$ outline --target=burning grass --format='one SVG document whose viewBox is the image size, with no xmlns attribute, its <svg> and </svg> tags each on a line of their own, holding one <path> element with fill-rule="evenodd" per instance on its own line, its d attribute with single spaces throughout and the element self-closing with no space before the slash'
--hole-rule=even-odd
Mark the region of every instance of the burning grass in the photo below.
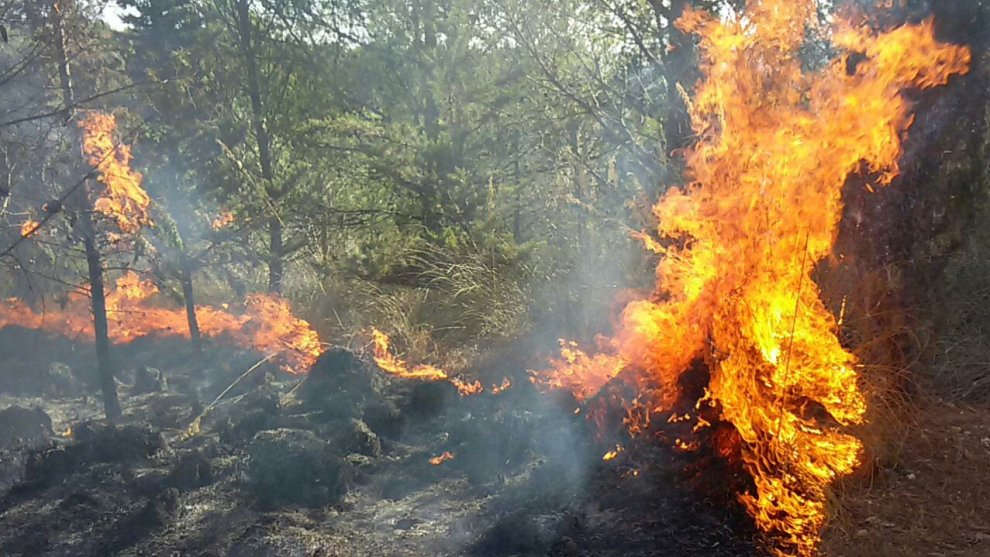
<svg viewBox="0 0 990 557">
<path fill-rule="evenodd" d="M 279 356 L 285 370 L 292 373 L 305 373 L 321 353 L 322 345 L 317 334 L 307 322 L 294 316 L 287 300 L 268 294 L 250 294 L 244 302 L 242 312 L 234 314 L 229 307 L 197 306 L 196 311 L 201 333 L 206 337 L 228 337 L 240 346 Z M 117 280 L 115 288 L 107 294 L 107 307 L 111 342 L 128 343 L 137 338 L 156 335 L 190 337 L 185 309 L 163 307 L 156 299 L 157 287 L 133 272 L 127 272 Z M 39 313 L 19 300 L 11 299 L 0 302 L 0 328 L 12 325 L 55 332 L 70 338 L 92 337 L 93 327 L 89 312 L 89 298 L 82 294 L 70 293 L 62 307 Z"/>
</svg>

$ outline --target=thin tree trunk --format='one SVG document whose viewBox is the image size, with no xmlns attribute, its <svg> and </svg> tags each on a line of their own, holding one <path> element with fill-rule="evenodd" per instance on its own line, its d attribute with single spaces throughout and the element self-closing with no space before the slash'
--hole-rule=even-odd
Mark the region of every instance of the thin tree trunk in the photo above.
<svg viewBox="0 0 990 557">
<path fill-rule="evenodd" d="M 96 244 L 95 229 L 89 212 L 82 211 L 82 222 L 84 241 L 91 295 L 91 305 L 94 321 L 95 341 L 101 388 L 102 392 L 106 419 L 113 421 L 121 417 L 121 409 L 117 394 L 114 376 L 114 370 L 110 354 L 110 344 L 108 336 L 108 327 L 101 255 Z"/>
<path fill-rule="evenodd" d="M 283 233 L 282 222 L 278 216 L 274 216 L 270 219 L 269 226 L 270 245 L 269 274 L 269 291 L 273 293 L 281 293 L 284 272 L 283 251 Z"/>
<path fill-rule="evenodd" d="M 52 2 L 52 10 L 54 38 L 57 61 L 65 111 L 65 118 L 67 122 L 74 116 L 75 108 L 74 96 L 69 59 L 67 53 L 67 38 L 64 25 L 63 11 L 71 6 L 71 2 L 65 0 L 61 2 L 57 0 Z"/>
<path fill-rule="evenodd" d="M 91 218 L 91 209 L 88 192 L 84 189 L 78 203 L 89 276 L 91 296 L 91 306 L 94 322 L 94 338 L 106 419 L 113 421 L 120 417 L 121 411 L 116 389 L 113 364 L 111 360 L 101 255 L 97 246 L 95 228 Z M 52 2 L 52 8 L 55 47 L 65 110 L 66 123 L 75 115 L 75 104 L 69 59 L 67 52 L 67 38 L 64 25 L 64 10 L 71 8 L 71 2 L 64 0 Z M 78 133 L 72 133 L 73 137 L 78 139 Z"/>
<path fill-rule="evenodd" d="M 191 263 L 184 250 L 181 255 L 181 283 L 191 341 L 196 351 L 201 352 L 202 347 L 200 331 L 195 306 L 194 292 L 193 288 Z"/>
<path fill-rule="evenodd" d="M 274 206 L 282 193 L 276 189 L 271 150 L 271 138 L 265 122 L 256 55 L 252 41 L 252 27 L 248 0 L 238 0 L 236 6 L 239 47 L 245 62 L 247 73 L 247 90 L 251 105 L 252 123 L 255 133 L 261 169 L 266 191 L 273 205 L 272 210 L 276 210 Z M 269 223 L 269 292 L 280 293 L 282 289 L 284 257 L 283 228 L 281 220 L 277 214 L 273 214 Z"/>
<path fill-rule="evenodd" d="M 671 48 L 669 54 L 663 57 L 663 61 L 667 85 L 668 109 L 663 122 L 663 129 L 668 157 L 675 150 L 682 149 L 691 144 L 693 137 L 690 117 L 680 91 L 676 88 L 679 82 L 685 90 L 691 90 L 698 76 L 694 62 L 695 50 L 692 38 L 673 25 L 683 14 L 690 2 L 689 0 L 671 0 L 669 11 L 669 24 L 668 36 Z"/>
</svg>

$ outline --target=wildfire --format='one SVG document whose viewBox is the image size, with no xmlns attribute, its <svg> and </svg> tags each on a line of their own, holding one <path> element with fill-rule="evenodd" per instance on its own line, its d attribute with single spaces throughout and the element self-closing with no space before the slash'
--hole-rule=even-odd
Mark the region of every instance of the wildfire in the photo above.
<svg viewBox="0 0 990 557">
<path fill-rule="evenodd" d="M 287 301 L 275 295 L 253 294 L 246 298 L 243 314 L 235 315 L 224 309 L 211 306 L 197 306 L 196 310 L 201 334 L 206 337 L 226 336 L 239 346 L 282 355 L 283 369 L 292 373 L 305 373 L 320 354 L 321 347 L 318 335 L 307 322 L 294 316 Z M 159 292 L 155 284 L 140 278 L 135 272 L 127 272 L 119 278 L 106 297 L 110 339 L 116 343 L 126 343 L 140 337 L 156 335 L 189 337 L 185 309 L 158 307 L 151 300 Z M 75 293 L 69 295 L 64 307 L 38 313 L 17 299 L 9 299 L 0 304 L 0 328 L 10 325 L 47 330 L 70 337 L 76 337 L 82 334 L 92 335 L 92 324 L 89 312 L 89 299 L 84 295 Z"/>
<path fill-rule="evenodd" d="M 550 359 L 554 372 L 531 372 L 530 378 L 533 383 L 549 389 L 565 389 L 571 391 L 579 402 L 595 394 L 608 382 L 618 376 L 626 366 L 626 362 L 620 357 L 607 354 L 598 354 L 590 355 L 579 349 L 576 342 L 559 339 L 561 359 Z"/>
<path fill-rule="evenodd" d="M 78 123 L 83 132 L 83 151 L 90 164 L 98 170 L 100 182 L 104 184 L 105 190 L 94 202 L 95 210 L 112 219 L 123 233 L 135 233 L 142 227 L 152 223 L 149 214 L 150 198 L 141 186 L 142 175 L 131 169 L 130 164 L 132 158 L 130 146 L 115 143 L 116 120 L 114 116 L 98 112 L 90 112 Z"/>
<path fill-rule="evenodd" d="M 461 396 L 468 396 L 481 393 L 484 389 L 479 380 L 471 382 L 455 377 L 451 377 L 443 370 L 428 364 L 415 365 L 411 370 L 406 363 L 389 352 L 390 340 L 388 336 L 374 327 L 372 331 L 374 358 L 377 365 L 385 372 L 403 378 L 430 381 L 447 381 L 456 387 Z"/>
<path fill-rule="evenodd" d="M 225 211 L 216 217 L 211 221 L 211 226 L 213 230 L 217 231 L 226 228 L 235 222 L 235 217 L 233 213 L 229 211 Z"/>
<path fill-rule="evenodd" d="M 20 233 L 22 237 L 26 237 L 30 235 L 36 231 L 41 225 L 40 222 L 30 219 L 21 224 Z"/>
<path fill-rule="evenodd" d="M 503 378 L 503 381 L 498 385 L 492 385 L 490 392 L 494 395 L 500 394 L 510 388 L 511 388 L 512 384 L 511 380 L 508 378 Z"/>
<path fill-rule="evenodd" d="M 602 460 L 605 461 L 609 461 L 613 460 L 625 449 L 620 445 L 616 445 L 614 449 L 607 452 L 603 455 Z"/>
<path fill-rule="evenodd" d="M 836 318 L 825 308 L 811 270 L 832 250 L 842 212 L 842 188 L 849 176 L 865 168 L 881 187 L 897 176 L 902 138 L 912 122 L 908 101 L 899 94 L 903 89 L 943 86 L 951 75 L 967 72 L 971 54 L 966 48 L 936 43 L 931 20 L 880 34 L 840 22 L 831 34 L 833 45 L 845 53 L 814 74 L 804 71 L 798 52 L 816 12 L 813 0 L 752 0 L 744 17 L 720 21 L 690 8 L 677 25 L 700 36 L 702 78 L 689 110 L 699 141 L 686 155 L 688 185 L 670 190 L 655 206 L 660 241 L 645 244 L 663 255 L 657 267 L 658 287 L 653 298 L 629 303 L 607 355 L 586 356 L 565 344 L 555 368 L 537 375 L 536 383 L 571 389 L 580 399 L 595 393 L 606 380 L 620 375 L 653 384 L 645 393 L 660 410 L 669 410 L 681 395 L 677 381 L 695 360 L 704 359 L 711 376 L 705 401 L 738 433 L 743 468 L 752 476 L 756 490 L 739 496 L 761 530 L 781 536 L 781 554 L 814 555 L 824 521 L 828 487 L 859 464 L 863 442 L 840 429 L 863 421 L 867 404 L 857 382 L 856 359 L 838 343 Z M 694 449 L 693 441 L 677 439 L 680 450 Z"/>
<path fill-rule="evenodd" d="M 450 451 L 446 451 L 441 454 L 433 457 L 428 460 L 429 464 L 434 465 L 439 465 L 447 461 L 454 459 L 455 455 Z"/>
</svg>

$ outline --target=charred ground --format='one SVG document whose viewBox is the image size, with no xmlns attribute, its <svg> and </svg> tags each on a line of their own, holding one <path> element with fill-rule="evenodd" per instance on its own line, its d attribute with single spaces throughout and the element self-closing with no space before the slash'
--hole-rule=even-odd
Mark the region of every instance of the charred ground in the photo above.
<svg viewBox="0 0 990 557">
<path fill-rule="evenodd" d="M 600 456 L 608 444 L 568 397 L 548 398 L 532 390 L 522 369 L 500 371 L 514 377 L 514 387 L 497 395 L 462 397 L 448 383 L 420 383 L 388 378 L 362 357 L 341 349 L 325 353 L 304 380 L 262 366 L 203 417 L 200 432 L 190 436 L 188 426 L 212 399 L 261 357 L 217 342 L 197 356 L 182 339 L 145 339 L 117 348 L 124 419 L 113 427 L 101 420 L 95 381 L 83 367 L 69 367 L 88 348 L 42 332 L 8 328 L 0 331 L 0 345 L 30 356 L 3 365 L 2 482 L 0 552 L 9 555 L 562 555 L 757 555 L 750 523 L 738 507 L 727 504 L 719 489 L 701 489 L 690 458 L 652 443 L 630 443 L 616 459 L 604 463 Z M 447 451 L 455 457 L 437 466 L 428 460 Z"/>
</svg>

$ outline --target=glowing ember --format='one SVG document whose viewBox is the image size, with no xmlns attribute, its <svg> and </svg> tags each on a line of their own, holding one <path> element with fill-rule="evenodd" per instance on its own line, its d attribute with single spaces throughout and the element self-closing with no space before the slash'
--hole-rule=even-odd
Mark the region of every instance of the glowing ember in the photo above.
<svg viewBox="0 0 990 557">
<path fill-rule="evenodd" d="M 620 445 L 616 445 L 614 449 L 607 452 L 603 455 L 602 460 L 605 461 L 610 461 L 616 458 L 623 451 L 623 447 Z"/>
<path fill-rule="evenodd" d="M 89 161 L 99 172 L 99 178 L 106 190 L 93 202 L 95 210 L 112 219 L 123 233 L 136 233 L 141 227 L 151 224 L 149 213 L 150 199 L 141 186 L 142 176 L 130 168 L 131 155 L 130 146 L 115 143 L 114 136 L 116 121 L 114 116 L 98 112 L 90 112 L 78 123 L 83 132 L 83 151 Z"/>
<path fill-rule="evenodd" d="M 428 460 L 429 464 L 434 465 L 439 465 L 447 461 L 454 459 L 455 455 L 450 451 L 446 451 L 441 454 L 437 456 L 433 457 Z"/>
<path fill-rule="evenodd" d="M 798 52 L 816 12 L 813 0 L 752 0 L 743 18 L 722 21 L 690 8 L 677 25 L 701 36 L 703 78 L 690 109 L 699 142 L 686 156 L 690 184 L 670 190 L 655 207 L 660 241 L 646 243 L 661 255 L 656 296 L 628 304 L 608 356 L 575 355 L 568 344 L 552 370 L 538 374 L 536 383 L 569 389 L 582 399 L 597 391 L 606 380 L 619 375 L 653 385 L 642 393 L 653 399 L 652 411 L 667 409 L 681 396 L 677 381 L 695 360 L 704 359 L 711 374 L 706 400 L 736 431 L 743 468 L 752 476 L 756 490 L 739 496 L 761 530 L 781 536 L 780 554 L 814 555 L 825 518 L 829 485 L 858 466 L 863 443 L 840 427 L 862 422 L 867 404 L 857 384 L 857 361 L 838 343 L 836 320 L 823 305 L 811 271 L 832 250 L 842 212 L 842 188 L 849 176 L 866 168 L 881 187 L 897 176 L 902 137 L 913 121 L 901 90 L 945 85 L 950 76 L 968 71 L 969 50 L 935 42 L 932 21 L 879 34 L 840 23 L 831 36 L 836 49 L 863 56 L 857 65 L 846 53 L 817 73 L 805 73 Z M 678 439 L 680 450 L 694 450 L 693 441 Z"/>
<path fill-rule="evenodd" d="M 502 382 L 498 385 L 492 385 L 490 392 L 494 395 L 499 394 L 512 387 L 512 381 L 508 378 L 504 378 Z"/>
<path fill-rule="evenodd" d="M 196 310 L 201 333 L 205 337 L 227 337 L 237 345 L 267 353 L 280 354 L 285 370 L 291 373 L 305 373 L 320 354 L 321 348 L 319 337 L 307 322 L 294 316 L 287 301 L 275 295 L 253 294 L 247 297 L 243 314 L 235 315 L 224 309 L 211 306 L 197 306 Z M 115 286 L 106 296 L 110 340 L 116 343 L 126 343 L 140 337 L 156 335 L 189 337 L 186 313 L 184 309 L 157 307 L 150 300 L 157 292 L 157 287 L 149 281 L 143 280 L 135 273 L 127 272 L 117 280 Z M 0 328 L 10 325 L 47 330 L 70 337 L 92 334 L 92 323 L 89 312 L 89 299 L 82 294 L 72 293 L 62 308 L 38 313 L 16 299 L 9 299 L 0 304 Z"/>
<path fill-rule="evenodd" d="M 390 340 L 388 336 L 374 327 L 372 332 L 374 359 L 379 368 L 389 374 L 408 379 L 415 379 L 429 381 L 447 381 L 456 387 L 461 396 L 468 396 L 483 392 L 482 384 L 478 381 L 470 382 L 454 377 L 449 377 L 445 371 L 429 364 L 420 364 L 410 369 L 406 362 L 389 353 Z"/>
<path fill-rule="evenodd" d="M 30 235 L 36 231 L 41 225 L 38 221 L 31 220 L 27 220 L 22 224 L 20 229 L 20 233 L 22 237 L 26 237 Z"/>
<path fill-rule="evenodd" d="M 220 230 L 225 228 L 231 225 L 235 220 L 234 213 L 227 211 L 222 213 L 215 218 L 211 222 L 211 226 L 213 230 Z"/>
<path fill-rule="evenodd" d="M 456 377 L 448 378 L 448 381 L 455 386 L 461 396 L 468 396 L 478 394 L 484 391 L 481 382 L 477 380 L 470 382 Z"/>
</svg>

